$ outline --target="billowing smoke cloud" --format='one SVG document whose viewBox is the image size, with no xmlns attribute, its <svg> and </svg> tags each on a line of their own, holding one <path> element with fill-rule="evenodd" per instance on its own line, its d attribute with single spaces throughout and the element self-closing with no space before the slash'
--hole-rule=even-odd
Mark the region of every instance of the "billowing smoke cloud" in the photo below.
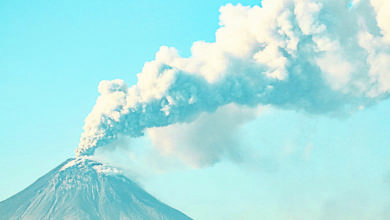
<svg viewBox="0 0 390 220">
<path fill-rule="evenodd" d="M 176 48 L 161 47 L 153 61 L 147 62 L 138 77 L 138 83 L 130 88 L 122 80 L 102 81 L 99 86 L 100 95 L 94 108 L 87 118 L 79 147 L 76 151 L 77 155 L 92 155 L 97 148 L 107 145 L 122 135 L 133 137 L 142 136 L 146 129 L 191 122 L 204 112 L 215 112 L 218 108 L 232 103 L 238 106 L 254 107 L 260 105 L 269 105 L 277 108 L 290 109 L 315 114 L 347 114 L 387 98 L 390 90 L 390 21 L 388 14 L 389 2 L 385 0 L 362 0 L 358 1 L 328 0 L 323 2 L 306 0 L 262 0 L 262 6 L 247 7 L 239 5 L 227 5 L 220 8 L 220 27 L 216 33 L 216 41 L 212 43 L 202 42 L 195 42 L 191 48 L 192 54 L 189 58 L 180 57 Z"/>
</svg>

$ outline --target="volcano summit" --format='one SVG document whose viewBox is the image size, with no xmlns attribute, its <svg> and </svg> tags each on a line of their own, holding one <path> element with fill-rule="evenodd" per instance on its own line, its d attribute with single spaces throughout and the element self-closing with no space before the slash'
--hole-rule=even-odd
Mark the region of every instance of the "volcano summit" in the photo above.
<svg viewBox="0 0 390 220">
<path fill-rule="evenodd" d="M 39 179 L 31 185 L 22 191 L 4 201 L 0 202 L 0 219 L 9 220 L 44 220 L 55 219 L 59 220 L 63 219 L 82 220 L 110 220 L 115 219 L 126 220 L 145 219 L 170 220 L 186 220 L 191 219 L 184 214 L 162 203 L 146 192 L 135 183 L 128 178 L 121 174 L 119 170 L 83 157 L 73 159 L 69 159 Z"/>
</svg>

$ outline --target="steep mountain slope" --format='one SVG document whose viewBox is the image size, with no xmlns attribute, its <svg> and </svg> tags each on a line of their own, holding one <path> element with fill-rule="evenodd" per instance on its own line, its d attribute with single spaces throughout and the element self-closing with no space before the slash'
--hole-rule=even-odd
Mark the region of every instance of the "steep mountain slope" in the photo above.
<svg viewBox="0 0 390 220">
<path fill-rule="evenodd" d="M 178 220 L 186 220 L 190 218 L 178 211 L 160 202 L 114 168 L 106 166 L 98 162 L 84 158 L 77 158 L 68 160 L 39 179 L 24 190 L 4 201 L 0 202 L 0 220 L 27 220 L 45 220 L 54 219 L 59 220 L 63 219 L 76 220 L 122 220 L 129 219 L 133 220 L 140 219 L 145 220 L 149 219 L 158 220 L 165 220 L 169 219 Z"/>
</svg>

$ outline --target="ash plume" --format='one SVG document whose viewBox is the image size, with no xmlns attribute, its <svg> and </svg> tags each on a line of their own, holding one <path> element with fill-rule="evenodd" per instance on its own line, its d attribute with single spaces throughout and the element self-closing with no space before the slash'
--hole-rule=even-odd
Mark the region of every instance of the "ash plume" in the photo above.
<svg viewBox="0 0 390 220">
<path fill-rule="evenodd" d="M 260 6 L 251 7 L 229 4 L 220 8 L 220 28 L 215 32 L 216 40 L 211 43 L 199 41 L 193 44 L 190 57 L 181 57 L 175 48 L 162 46 L 156 55 L 155 60 L 145 63 L 143 70 L 138 75 L 138 83 L 130 87 L 122 80 L 102 81 L 99 86 L 100 95 L 94 108 L 85 121 L 84 131 L 76 155 L 93 155 L 95 150 L 112 142 L 122 135 L 137 137 L 144 135 L 146 129 L 193 122 L 202 113 L 211 113 L 224 106 L 231 104 L 238 106 L 253 107 L 264 105 L 316 114 L 336 115 L 349 114 L 387 98 L 390 90 L 390 23 L 385 8 L 390 9 L 390 2 L 383 0 L 365 0 L 355 1 L 331 0 L 321 2 L 306 0 L 263 0 Z"/>
</svg>

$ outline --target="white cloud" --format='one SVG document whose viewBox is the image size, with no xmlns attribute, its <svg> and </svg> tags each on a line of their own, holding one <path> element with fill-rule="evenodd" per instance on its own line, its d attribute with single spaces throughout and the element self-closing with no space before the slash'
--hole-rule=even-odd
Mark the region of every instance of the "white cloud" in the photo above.
<svg viewBox="0 0 390 220">
<path fill-rule="evenodd" d="M 390 42 L 390 12 L 389 14 L 390 8 L 390 1 L 386 0 L 371 0 L 371 3 L 374 8 L 376 12 L 376 18 L 378 25 L 381 28 L 384 38 L 382 38 L 388 42 Z"/>
<path fill-rule="evenodd" d="M 351 74 L 353 70 L 353 66 L 347 61 L 342 58 L 341 55 L 337 54 L 327 54 L 323 57 L 321 57 L 317 59 L 318 66 L 319 66 L 324 74 L 325 79 L 327 80 L 331 87 L 335 90 L 343 90 L 348 84 L 351 79 Z"/>
<path fill-rule="evenodd" d="M 217 129 L 209 131 L 216 134 L 210 139 L 193 140 L 188 134 L 192 133 L 201 136 L 208 135 L 202 130 L 196 129 L 207 122 L 208 115 L 230 104 L 253 108 L 257 106 L 268 105 L 278 108 L 298 110 L 313 114 L 333 114 L 353 112 L 387 97 L 390 91 L 390 33 L 388 14 L 390 1 L 380 0 L 362 0 L 350 7 L 350 1 L 336 0 L 323 1 L 299 0 L 262 0 L 262 6 L 249 7 L 231 4 L 221 7 L 220 23 L 221 27 L 217 30 L 215 42 L 195 42 L 191 49 L 192 55 L 187 58 L 180 57 L 176 48 L 162 46 L 156 56 L 155 60 L 146 63 L 141 73 L 138 74 L 138 84 L 128 88 L 122 80 L 103 81 L 99 87 L 100 94 L 95 107 L 87 118 L 77 154 L 86 155 L 94 154 L 95 149 L 107 145 L 122 135 L 134 137 L 142 136 L 146 129 L 157 147 L 166 152 L 184 157 L 189 152 L 194 156 L 189 159 L 194 164 L 210 164 L 230 154 L 232 147 L 224 147 L 223 141 L 228 138 Z M 230 127 L 228 133 L 234 134 L 236 128 L 240 123 L 229 124 L 229 121 L 217 121 L 223 127 Z M 177 139 L 169 139 L 158 134 L 165 132 L 167 137 L 178 135 L 180 130 L 186 130 Z"/>
</svg>

